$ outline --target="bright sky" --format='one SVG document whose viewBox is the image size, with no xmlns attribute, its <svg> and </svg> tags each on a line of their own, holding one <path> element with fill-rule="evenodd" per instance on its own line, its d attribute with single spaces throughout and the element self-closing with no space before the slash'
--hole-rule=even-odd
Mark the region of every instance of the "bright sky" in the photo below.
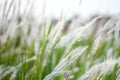
<svg viewBox="0 0 120 80">
<path fill-rule="evenodd" d="M 56 17 L 60 17 L 62 13 L 63 13 L 66 18 L 68 18 L 74 15 L 75 14 L 80 14 L 85 17 L 90 15 L 93 14 L 97 13 L 104 14 L 118 14 L 120 11 L 120 0 L 81 0 L 81 2 L 80 4 L 80 0 L 37 0 L 36 3 L 35 10 L 35 14 L 37 15 L 39 10 L 40 10 L 42 6 L 43 8 L 43 4 L 46 4 L 45 10 L 45 14 L 46 16 L 50 16 L 51 15 Z"/>
<path fill-rule="evenodd" d="M 47 16 L 52 16 L 57 17 L 59 18 L 62 14 L 67 18 L 69 18 L 76 14 L 79 14 L 85 17 L 90 15 L 93 14 L 97 13 L 106 14 L 118 14 L 120 11 L 120 0 L 81 0 L 81 2 L 80 4 L 80 0 L 36 0 L 35 3 L 34 7 L 34 11 L 33 11 L 36 17 L 37 15 L 38 17 L 39 13 L 43 13 L 44 11 L 44 15 Z M 22 6 L 22 8 L 26 7 L 24 5 L 26 0 L 20 0 L 23 1 Z M 1 3 L 2 0 L 0 0 Z M 9 1 L 11 0 L 7 0 Z"/>
</svg>

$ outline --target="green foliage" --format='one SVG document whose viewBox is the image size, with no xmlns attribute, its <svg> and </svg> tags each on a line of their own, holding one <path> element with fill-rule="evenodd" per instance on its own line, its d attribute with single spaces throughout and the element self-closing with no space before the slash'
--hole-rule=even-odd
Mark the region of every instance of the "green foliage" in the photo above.
<svg viewBox="0 0 120 80">
<path fill-rule="evenodd" d="M 119 61 L 120 53 L 120 46 L 116 46 L 115 44 L 116 42 L 114 38 L 116 37 L 112 36 L 112 39 L 106 40 L 108 39 L 103 38 L 103 39 L 98 46 L 98 47 L 93 55 L 92 51 L 96 49 L 95 48 L 94 46 L 98 44 L 95 44 L 96 36 L 92 35 L 87 38 L 79 38 L 81 39 L 73 42 L 74 44 L 69 43 L 69 45 L 67 46 L 58 46 L 58 44 L 64 35 L 65 38 L 67 33 L 68 34 L 70 33 L 68 32 L 67 31 L 65 35 L 61 30 L 61 34 L 56 39 L 55 35 L 58 35 L 59 29 L 56 29 L 56 32 L 54 36 L 53 35 L 51 40 L 51 34 L 54 33 L 54 27 L 53 22 L 52 20 L 49 26 L 45 23 L 43 27 L 40 31 L 42 32 L 43 29 L 43 33 L 42 33 L 38 35 L 38 40 L 40 36 L 40 39 L 37 44 L 38 44 L 38 52 L 36 52 L 36 39 L 29 38 L 31 39 L 30 44 L 28 38 L 31 37 L 32 29 L 32 25 L 28 25 L 28 29 L 26 34 L 24 34 L 23 29 L 22 31 L 21 27 L 16 30 L 16 35 L 12 38 L 8 37 L 6 43 L 0 43 L 0 66 L 4 65 L 3 68 L 0 68 L 1 71 L 2 69 L 4 74 L 7 70 L 8 71 L 8 75 L 7 73 L 3 78 L 0 74 L 0 79 L 5 80 L 9 80 L 14 74 L 14 79 L 17 80 L 42 80 L 44 79 L 49 80 L 53 79 L 54 80 L 65 80 L 63 79 L 70 80 L 76 80 L 80 78 L 85 74 L 92 68 L 98 64 L 102 64 L 102 62 L 105 62 L 111 58 L 117 61 L 115 66 L 113 63 L 114 69 L 109 71 L 105 75 L 98 71 L 95 76 L 93 75 L 94 78 L 90 79 L 89 78 L 90 74 L 83 80 L 99 80 L 97 79 L 106 80 L 114 80 L 117 78 L 116 74 L 120 67 Z M 6 69 L 8 67 L 14 67 L 14 70 L 10 71 Z M 110 55 L 108 53 L 112 47 L 113 51 Z M 87 48 L 82 53 L 82 51 L 87 45 Z M 53 40 L 56 42 L 53 45 Z M 31 58 L 35 57 L 35 59 Z M 17 72 L 16 73 L 16 74 L 13 73 Z M 107 57 L 109 56 L 110 58 Z"/>
</svg>

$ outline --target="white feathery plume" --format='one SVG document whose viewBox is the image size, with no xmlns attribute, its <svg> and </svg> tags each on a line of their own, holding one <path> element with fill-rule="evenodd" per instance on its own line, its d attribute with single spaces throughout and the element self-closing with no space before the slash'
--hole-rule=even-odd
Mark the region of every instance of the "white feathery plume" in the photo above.
<svg viewBox="0 0 120 80">
<path fill-rule="evenodd" d="M 97 26 L 96 25 L 99 20 L 101 17 L 98 17 L 92 20 L 92 21 L 85 25 L 86 26 L 76 28 L 72 31 L 70 32 L 66 35 L 62 37 L 60 41 L 57 45 L 57 47 L 64 47 L 65 45 L 65 47 L 69 45 L 70 43 L 72 45 L 75 41 L 80 39 L 83 38 L 88 38 L 92 33 L 93 35 L 93 32 L 96 28 Z"/>
<path fill-rule="evenodd" d="M 96 77 L 96 79 L 98 75 L 104 75 L 108 73 L 113 70 L 114 70 L 115 63 L 116 65 L 118 62 L 118 60 L 110 59 L 106 61 L 95 65 L 88 71 L 79 78 L 78 80 L 83 80 L 87 79 L 92 80 Z"/>
<path fill-rule="evenodd" d="M 91 22 L 87 24 L 83 27 L 81 27 L 77 30 L 80 32 L 76 32 L 75 36 L 74 37 L 69 44 L 69 45 L 66 50 L 65 54 L 69 53 L 69 51 L 70 51 L 73 44 L 78 40 L 82 39 L 83 38 L 84 39 L 89 38 L 93 33 L 94 35 L 94 31 L 95 31 L 97 26 L 96 25 L 99 20 L 100 20 L 101 16 L 97 17 L 91 21 Z M 80 30 L 79 31 L 79 29 L 80 29 Z M 73 34 L 74 34 L 74 33 L 73 32 Z"/>
<path fill-rule="evenodd" d="M 57 75 L 60 74 L 59 72 L 63 71 L 65 67 L 69 66 L 72 62 L 73 62 L 80 56 L 84 53 L 85 53 L 85 52 L 87 49 L 87 47 L 83 47 L 85 48 L 80 49 L 82 48 L 78 48 L 69 53 L 66 57 L 61 60 L 58 65 L 54 68 L 53 72 L 52 72 L 43 79 L 46 80 L 50 80 Z M 57 73 L 59 74 L 56 74 Z"/>
<path fill-rule="evenodd" d="M 118 40 L 120 40 L 119 36 L 120 32 L 120 18 L 119 21 L 117 21 L 114 32 L 115 44 L 114 42 L 115 47 L 118 47 L 120 45 L 120 41 Z"/>
<path fill-rule="evenodd" d="M 16 67 L 8 67 L 10 66 L 6 67 L 1 71 L 5 71 L 1 73 L 3 74 L 0 75 L 1 80 L 2 79 L 9 74 L 12 73 L 15 68 Z"/>
<path fill-rule="evenodd" d="M 62 34 L 63 28 L 64 30 L 64 25 L 65 23 L 63 19 L 62 20 L 58 22 L 58 23 L 51 31 L 48 37 L 49 40 L 48 47 L 47 46 L 48 50 L 51 50 L 51 49 L 56 43 L 56 42 L 58 39 Z M 49 52 L 51 51 L 47 51 Z"/>
<path fill-rule="evenodd" d="M 3 44 L 4 43 L 7 41 L 8 36 L 11 37 L 13 37 L 15 34 L 14 33 L 16 30 L 17 29 L 21 26 L 24 25 L 25 22 L 24 21 L 22 22 L 19 24 L 18 24 L 15 22 L 9 24 L 9 27 L 5 33 L 1 36 L 0 35 L 0 40 Z"/>
<path fill-rule="evenodd" d="M 104 35 L 110 31 L 110 30 L 114 29 L 116 24 L 120 19 L 120 17 L 118 16 L 113 16 L 112 18 L 108 20 L 102 29 L 97 33 L 96 37 L 100 35 L 100 34 Z"/>
<path fill-rule="evenodd" d="M 33 58 L 28 59 L 25 61 L 17 65 L 13 71 L 12 76 L 11 74 L 10 80 L 15 80 L 15 78 L 19 68 L 23 65 L 22 64 L 32 61 L 36 60 L 38 58 L 35 56 L 31 57 Z"/>
<path fill-rule="evenodd" d="M 115 26 L 117 22 L 120 18 L 118 17 L 114 17 L 110 19 L 105 25 L 98 33 L 97 35 L 96 33 L 96 35 L 93 46 L 92 53 L 94 55 L 99 47 L 102 41 L 106 39 L 107 39 L 108 35 L 109 37 L 114 30 L 115 28 Z"/>
<path fill-rule="evenodd" d="M 29 59 L 27 59 L 26 61 L 17 65 L 16 67 L 11 67 L 9 66 L 4 68 L 4 66 L 0 66 L 0 79 L 3 79 L 5 76 L 7 76 L 8 74 L 12 73 L 11 75 L 10 80 L 14 80 L 16 76 L 18 70 L 22 66 L 22 64 L 24 64 L 25 62 L 30 62 L 30 61 L 36 60 L 36 57 L 35 56 Z M 12 72 L 13 72 L 13 73 Z"/>
<path fill-rule="evenodd" d="M 54 77 L 61 74 L 67 73 L 69 71 L 62 71 L 64 70 L 57 72 L 53 72 L 45 77 L 44 80 L 53 80 Z"/>
</svg>

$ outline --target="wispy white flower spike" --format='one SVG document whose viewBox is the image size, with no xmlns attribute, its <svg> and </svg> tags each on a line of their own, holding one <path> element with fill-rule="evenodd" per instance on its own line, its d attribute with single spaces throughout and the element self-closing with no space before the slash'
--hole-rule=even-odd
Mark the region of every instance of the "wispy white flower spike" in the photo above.
<svg viewBox="0 0 120 80">
<path fill-rule="evenodd" d="M 22 65 L 23 64 L 28 62 L 33 61 L 37 59 L 36 56 L 31 57 L 33 58 L 28 59 L 25 61 L 17 65 L 13 71 L 12 76 L 11 74 L 10 80 L 15 80 L 16 76 L 17 73 L 19 69 Z"/>
<path fill-rule="evenodd" d="M 110 59 L 106 61 L 99 64 L 97 64 L 91 68 L 91 69 L 81 76 L 78 80 L 85 80 L 86 79 L 93 80 L 94 77 L 98 78 L 96 77 L 99 75 L 104 75 L 108 73 L 113 70 L 114 70 L 114 66 L 116 65 L 118 61 L 113 59 Z"/>
<path fill-rule="evenodd" d="M 63 72 L 64 68 L 68 66 L 73 62 L 80 56 L 84 53 L 85 53 L 85 52 L 87 49 L 87 47 L 83 47 L 85 48 L 78 48 L 74 50 L 70 53 L 68 54 L 70 55 L 68 55 L 59 62 L 59 63 L 50 74 L 45 77 L 44 80 L 50 80 L 54 77 L 56 76 L 56 73 L 59 73 L 57 75 L 60 74 L 62 70 Z"/>
<path fill-rule="evenodd" d="M 62 32 L 64 28 L 64 23 L 65 25 L 63 18 L 62 20 L 58 22 L 58 23 L 52 30 L 48 38 L 49 40 L 48 49 L 51 50 L 51 49 L 55 44 L 58 39 L 62 34 Z"/>
</svg>

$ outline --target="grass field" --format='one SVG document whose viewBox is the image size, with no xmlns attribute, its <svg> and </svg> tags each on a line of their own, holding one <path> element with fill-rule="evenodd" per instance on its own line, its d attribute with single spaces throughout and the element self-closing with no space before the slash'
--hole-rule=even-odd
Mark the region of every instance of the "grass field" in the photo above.
<svg viewBox="0 0 120 80">
<path fill-rule="evenodd" d="M 14 16 L 10 18 L 7 16 L 10 10 L 8 8 L 7 14 L 5 13 L 3 8 L 3 16 L 1 16 L 0 38 L 0 80 L 120 80 L 120 15 L 112 16 L 103 23 L 101 22 L 103 21 L 105 16 L 98 16 L 89 21 L 84 24 L 86 25 L 78 26 L 77 27 L 78 24 L 73 25 L 69 24 L 69 26 L 65 27 L 67 21 L 66 21 L 62 18 L 56 22 L 53 18 L 50 20 L 43 20 L 43 17 L 40 22 L 28 16 L 24 15 L 20 17 L 19 18 Z M 74 21 L 71 22 L 74 23 Z"/>
</svg>

